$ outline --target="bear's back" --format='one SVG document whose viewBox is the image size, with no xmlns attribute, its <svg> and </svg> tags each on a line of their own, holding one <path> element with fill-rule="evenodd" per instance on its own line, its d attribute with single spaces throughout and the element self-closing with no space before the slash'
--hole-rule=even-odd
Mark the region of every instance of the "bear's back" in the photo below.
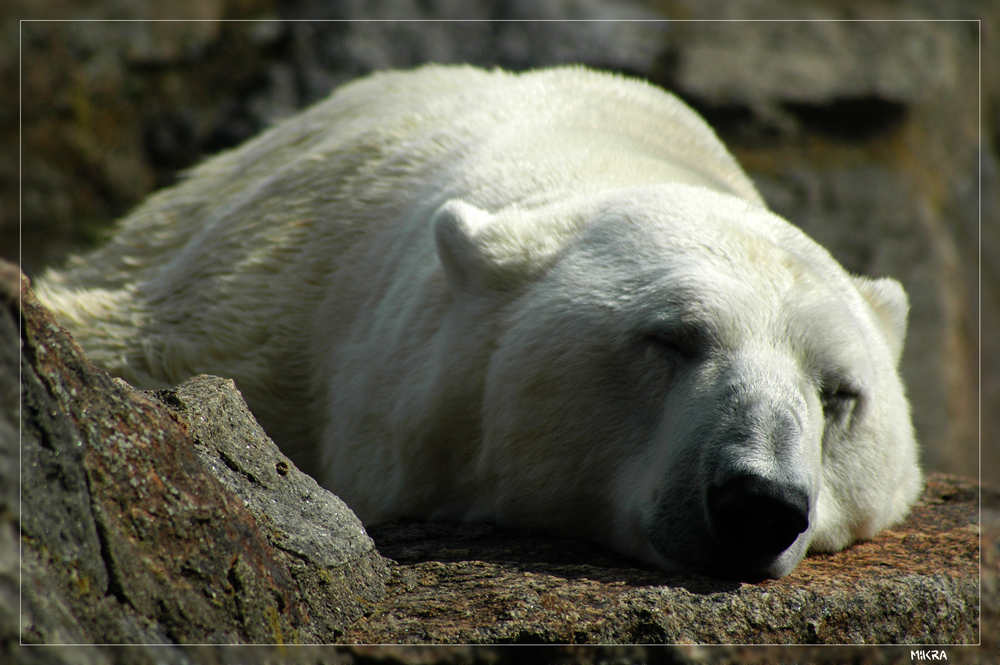
<svg viewBox="0 0 1000 665">
<path fill-rule="evenodd" d="M 643 82 L 572 67 L 517 74 L 464 67 L 429 66 L 410 72 L 380 73 L 348 84 L 311 108 L 270 128 L 258 137 L 194 167 L 180 183 L 155 194 L 122 221 L 110 242 L 61 271 L 50 271 L 38 284 L 39 294 L 99 365 L 143 387 L 173 385 L 198 372 L 232 376 L 269 432 L 280 433 L 266 410 L 284 401 L 313 402 L 311 376 L 317 356 L 328 355 L 328 348 L 302 344 L 303 333 L 319 326 L 331 346 L 395 284 L 432 280 L 437 267 L 430 223 L 434 210 L 451 198 L 462 198 L 485 209 L 536 205 L 601 189 L 683 178 L 760 203 L 759 195 L 708 126 L 675 97 Z"/>
<path fill-rule="evenodd" d="M 326 229 L 323 255 L 333 257 L 379 223 L 394 221 L 418 204 L 437 205 L 450 196 L 464 196 L 476 204 L 493 207 L 528 201 L 538 195 L 561 196 L 560 188 L 580 186 L 581 173 L 595 179 L 608 178 L 606 163 L 589 169 L 578 161 L 585 158 L 591 146 L 605 140 L 612 165 L 617 167 L 616 144 L 627 145 L 626 156 L 636 164 L 621 177 L 629 180 L 661 178 L 651 166 L 661 164 L 679 171 L 695 173 L 698 181 L 762 204 L 759 195 L 708 126 L 678 99 L 644 82 L 573 66 L 516 74 L 458 66 L 426 66 L 415 71 L 379 73 L 342 86 L 333 95 L 239 147 L 215 156 L 188 172 L 181 182 L 152 196 L 119 224 L 113 240 L 85 260 L 72 262 L 67 275 L 52 274 L 53 281 L 111 289 L 146 279 L 187 247 L 214 237 L 247 262 L 268 261 L 260 252 L 293 245 L 307 236 L 301 228 L 313 219 L 345 229 Z M 531 183 L 532 170 L 541 174 Z M 299 232 L 288 226 L 295 219 Z"/>
</svg>

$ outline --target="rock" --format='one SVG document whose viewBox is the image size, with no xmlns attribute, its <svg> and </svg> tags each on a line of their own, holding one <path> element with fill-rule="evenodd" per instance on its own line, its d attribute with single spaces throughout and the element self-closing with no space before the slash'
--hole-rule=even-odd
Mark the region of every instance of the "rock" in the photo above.
<svg viewBox="0 0 1000 665">
<path fill-rule="evenodd" d="M 293 641 L 334 641 L 374 601 L 383 595 L 387 564 L 378 556 L 371 539 L 349 507 L 293 465 L 267 436 L 254 418 L 231 380 L 199 375 L 173 390 L 156 391 L 155 395 L 165 405 L 184 419 L 203 463 L 222 484 L 239 498 L 265 533 L 270 544 L 283 554 L 282 559 L 299 587 L 300 597 L 297 601 L 307 608 L 311 623 L 323 628 L 305 631 Z"/>
<path fill-rule="evenodd" d="M 21 639 L 27 643 L 270 643 L 334 641 L 383 594 L 387 566 L 351 510 L 291 465 L 255 423 L 231 381 L 201 376 L 172 391 L 146 395 L 94 368 L 71 339 L 35 300 L 24 277 L 20 278 L 22 325 L 18 335 L 18 272 L 11 264 L 3 264 L 3 349 L 21 348 L 22 417 L 21 422 Z M 11 491 L 18 461 L 12 450 L 16 437 L 4 436 L 2 487 L 8 514 L 17 515 Z M 14 394 L 14 371 L 3 372 L 5 398 Z M 12 410 L 5 407 L 4 433 L 17 432 Z M 4 357 L 6 371 L 15 366 L 12 357 Z"/>
<path fill-rule="evenodd" d="M 935 90 L 954 86 L 959 77 L 954 30 L 937 30 L 933 25 L 920 22 L 897 24 L 882 22 L 849 23 L 830 20 L 783 23 L 766 21 L 755 24 L 719 22 L 697 22 L 684 26 L 675 80 L 678 86 L 692 96 L 718 104 L 758 102 L 823 104 L 838 99 L 871 98 L 904 104 L 926 103 Z"/>
<path fill-rule="evenodd" d="M 347 632 L 346 639 L 364 643 L 446 642 L 451 643 L 703 643 L 716 644 L 847 643 L 976 644 L 979 640 L 979 568 L 978 487 L 958 477 L 933 475 L 924 496 L 907 522 L 838 554 L 809 556 L 789 577 L 753 584 L 720 581 L 691 575 L 673 575 L 640 567 L 607 551 L 584 544 L 521 534 L 485 525 L 394 523 L 369 527 L 381 553 L 397 561 L 387 595 L 374 613 L 361 619 Z"/>
</svg>

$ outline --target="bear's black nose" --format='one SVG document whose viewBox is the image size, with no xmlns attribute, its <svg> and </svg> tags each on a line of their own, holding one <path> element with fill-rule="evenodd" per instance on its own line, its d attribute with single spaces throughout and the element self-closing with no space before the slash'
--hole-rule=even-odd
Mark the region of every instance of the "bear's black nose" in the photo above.
<svg viewBox="0 0 1000 665">
<path fill-rule="evenodd" d="M 725 548 L 735 548 L 732 554 L 747 561 L 773 558 L 788 548 L 809 525 L 809 495 L 805 489 L 797 485 L 779 482 L 755 475 L 739 475 L 710 490 L 707 497 L 710 526 L 715 538 Z"/>
</svg>

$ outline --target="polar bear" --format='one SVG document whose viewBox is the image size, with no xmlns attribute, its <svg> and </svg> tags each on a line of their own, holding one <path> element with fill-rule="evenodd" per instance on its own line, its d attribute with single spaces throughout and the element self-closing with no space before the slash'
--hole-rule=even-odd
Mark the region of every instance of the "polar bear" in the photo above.
<svg viewBox="0 0 1000 665">
<path fill-rule="evenodd" d="M 923 487 L 908 405 L 897 370 L 906 329 L 907 296 L 897 281 L 850 276 L 818 244 L 768 210 L 755 188 L 704 121 L 675 97 L 647 83 L 572 66 L 520 74 L 428 65 L 415 71 L 380 73 L 344 86 L 325 101 L 196 168 L 180 183 L 156 194 L 123 220 L 109 244 L 38 281 L 37 291 L 97 364 L 141 387 L 167 387 L 204 372 L 233 378 L 263 427 L 295 461 L 348 503 L 366 524 L 401 517 L 483 521 L 594 540 L 663 568 L 747 579 L 784 576 L 811 550 L 836 551 L 902 519 Z"/>
</svg>

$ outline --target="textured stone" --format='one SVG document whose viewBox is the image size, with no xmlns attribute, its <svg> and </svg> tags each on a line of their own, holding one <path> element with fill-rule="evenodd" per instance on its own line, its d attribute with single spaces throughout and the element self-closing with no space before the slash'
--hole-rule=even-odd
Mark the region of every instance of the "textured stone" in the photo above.
<svg viewBox="0 0 1000 665">
<path fill-rule="evenodd" d="M 920 104 L 937 90 L 952 88 L 959 79 L 954 32 L 923 22 L 899 24 L 876 22 L 855 24 L 834 21 L 784 22 L 767 21 L 751 24 L 735 22 L 696 22 L 684 26 L 676 79 L 679 86 L 693 96 L 716 103 L 776 102 L 825 103 L 841 98 L 875 97 L 883 100 L 908 104 Z"/>
<path fill-rule="evenodd" d="M 979 488 L 959 478 L 935 474 L 910 518 L 899 526 L 837 554 L 809 556 L 789 577 L 752 584 L 722 581 L 688 575 L 674 575 L 639 567 L 598 547 L 516 533 L 485 525 L 391 523 L 368 528 L 382 553 L 398 562 L 387 596 L 374 613 L 356 622 L 346 637 L 357 642 L 543 643 L 699 643 L 748 644 L 873 643 L 976 644 L 979 640 Z"/>
<path fill-rule="evenodd" d="M 21 347 L 21 596 L 20 637 L 26 643 L 194 643 L 334 641 L 383 592 L 386 566 L 351 510 L 292 466 L 258 427 L 230 381 L 203 377 L 156 396 L 171 408 L 94 368 L 69 336 L 35 300 L 26 281 L 11 264 L 2 264 L 3 293 L 2 328 L 4 349 Z M 9 464 L 12 437 L 4 436 L 2 485 L 8 501 L 16 464 Z M 18 430 L 13 411 L 5 407 L 5 433 Z M 3 393 L 10 396 L 16 372 L 3 373 Z M 18 294 L 23 318 L 18 332 Z M 15 605 L 5 603 L 1 618 Z"/>
<path fill-rule="evenodd" d="M 334 641 L 365 607 L 383 594 L 386 567 L 357 517 L 339 498 L 318 486 L 316 481 L 296 468 L 268 437 L 253 417 L 232 380 L 199 375 L 173 390 L 156 391 L 155 395 L 167 406 L 181 415 L 187 425 L 203 462 L 228 489 L 241 499 L 273 546 L 288 555 L 283 558 L 298 586 L 312 624 L 324 626 L 323 631 L 309 630 L 298 641 Z"/>
</svg>

